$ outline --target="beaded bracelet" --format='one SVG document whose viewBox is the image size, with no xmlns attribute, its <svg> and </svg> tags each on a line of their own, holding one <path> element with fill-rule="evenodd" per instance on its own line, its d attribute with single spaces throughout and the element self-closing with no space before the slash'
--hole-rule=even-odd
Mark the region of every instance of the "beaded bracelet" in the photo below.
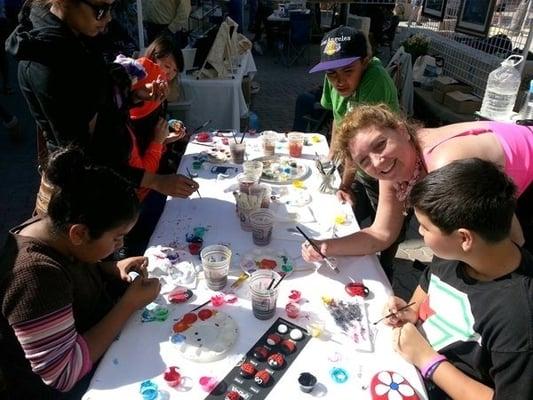
<svg viewBox="0 0 533 400">
<path fill-rule="evenodd" d="M 447 361 L 447 360 L 446 356 L 439 354 L 437 354 L 431 359 L 422 367 L 420 371 L 422 375 L 425 379 L 431 379 L 432 376 L 436 369 L 442 362 Z"/>
</svg>

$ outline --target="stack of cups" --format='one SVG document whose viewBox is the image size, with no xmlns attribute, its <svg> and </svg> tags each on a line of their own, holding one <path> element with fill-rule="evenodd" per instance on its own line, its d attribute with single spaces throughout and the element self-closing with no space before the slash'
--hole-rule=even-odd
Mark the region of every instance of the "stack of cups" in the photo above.
<svg viewBox="0 0 533 400">
<path fill-rule="evenodd" d="M 304 134 L 301 132 L 289 132 L 288 135 L 288 142 L 289 154 L 291 157 L 295 157 L 297 158 L 301 157 L 303 148 L 304 140 Z"/>
<path fill-rule="evenodd" d="M 262 139 L 263 151 L 265 156 L 273 156 L 275 153 L 275 149 L 278 136 L 277 132 L 273 131 L 263 131 L 262 134 Z"/>
<path fill-rule="evenodd" d="M 277 284 L 282 277 L 277 272 L 270 270 L 256 270 L 251 276 L 249 285 L 251 297 L 253 314 L 257 318 L 261 320 L 266 320 L 271 318 L 275 315 L 276 309 L 276 305 L 278 294 L 278 289 Z"/>
<path fill-rule="evenodd" d="M 239 217 L 242 230 L 250 232 L 252 229 L 250 221 L 250 213 L 257 210 L 261 207 L 261 198 L 244 193 L 237 193 L 236 196 L 237 212 Z"/>
<path fill-rule="evenodd" d="M 269 244 L 271 240 L 274 220 L 274 216 L 271 210 L 265 208 L 261 208 L 261 209 L 253 211 L 249 213 L 249 221 L 251 228 L 252 232 L 252 236 L 254 244 L 258 246 L 265 246 Z"/>
<path fill-rule="evenodd" d="M 215 291 L 220 291 L 225 287 L 229 271 L 232 252 L 227 246 L 219 245 L 213 245 L 205 247 L 201 252 L 200 255 L 205 276 L 208 288 Z"/>
<path fill-rule="evenodd" d="M 230 143 L 230 151 L 232 162 L 235 164 L 243 164 L 245 156 L 246 148 L 246 142 L 237 143 L 236 141 Z"/>
<path fill-rule="evenodd" d="M 261 184 L 255 184 L 250 187 L 249 192 L 251 196 L 255 196 L 260 197 L 261 201 L 261 208 L 269 208 L 271 199 L 272 189 L 270 185 L 259 183 Z"/>
</svg>

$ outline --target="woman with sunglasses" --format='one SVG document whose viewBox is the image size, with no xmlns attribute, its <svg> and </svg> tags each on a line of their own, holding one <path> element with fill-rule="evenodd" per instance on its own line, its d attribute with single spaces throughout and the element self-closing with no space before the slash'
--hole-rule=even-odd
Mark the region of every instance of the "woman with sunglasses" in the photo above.
<svg viewBox="0 0 533 400">
<path fill-rule="evenodd" d="M 92 48 L 91 38 L 103 32 L 111 19 L 112 0 L 27 0 L 22 9 L 19 18 L 20 23 L 7 41 L 8 50 L 19 60 L 19 81 L 21 89 L 46 143 L 45 153 L 74 144 L 82 148 L 95 162 L 112 167 L 135 186 L 149 188 L 164 194 L 179 197 L 187 197 L 198 188 L 197 183 L 181 175 L 159 175 L 129 166 L 131 140 L 125 126 L 128 115 L 128 109 L 146 100 L 163 100 L 169 91 L 166 81 L 158 79 L 131 93 L 131 81 L 123 67 L 117 64 L 106 65 L 101 54 Z M 38 199 L 39 211 L 45 211 L 50 186 L 43 182 Z M 39 164 L 47 165 L 42 157 Z"/>
</svg>

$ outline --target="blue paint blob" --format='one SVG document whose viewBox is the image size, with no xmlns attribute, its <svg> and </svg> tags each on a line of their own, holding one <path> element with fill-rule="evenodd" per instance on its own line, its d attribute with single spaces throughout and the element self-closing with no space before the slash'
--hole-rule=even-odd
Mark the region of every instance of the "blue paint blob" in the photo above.
<svg viewBox="0 0 533 400">
<path fill-rule="evenodd" d="M 179 334 L 175 334 L 171 336 L 171 342 L 175 344 L 178 344 L 184 342 L 186 338 L 184 335 Z"/>
<path fill-rule="evenodd" d="M 397 390 L 399 389 L 399 385 L 397 383 L 393 382 L 391 382 L 390 387 L 393 390 Z"/>
<path fill-rule="evenodd" d="M 347 381 L 348 379 L 348 375 L 347 371 L 342 368 L 335 367 L 330 371 L 330 375 L 334 382 L 339 383 L 343 383 Z"/>
</svg>

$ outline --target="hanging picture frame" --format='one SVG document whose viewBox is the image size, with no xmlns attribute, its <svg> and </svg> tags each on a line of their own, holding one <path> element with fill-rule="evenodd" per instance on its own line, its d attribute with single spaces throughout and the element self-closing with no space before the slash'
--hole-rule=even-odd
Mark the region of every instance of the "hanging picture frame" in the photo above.
<svg viewBox="0 0 533 400">
<path fill-rule="evenodd" d="M 486 37 L 489 30 L 495 6 L 496 0 L 462 0 L 458 11 L 457 20 L 455 31 L 481 37 Z"/>
<path fill-rule="evenodd" d="M 445 13 L 447 0 L 425 0 L 422 9 L 422 15 L 426 16 L 430 18 L 442 21 Z"/>
</svg>

